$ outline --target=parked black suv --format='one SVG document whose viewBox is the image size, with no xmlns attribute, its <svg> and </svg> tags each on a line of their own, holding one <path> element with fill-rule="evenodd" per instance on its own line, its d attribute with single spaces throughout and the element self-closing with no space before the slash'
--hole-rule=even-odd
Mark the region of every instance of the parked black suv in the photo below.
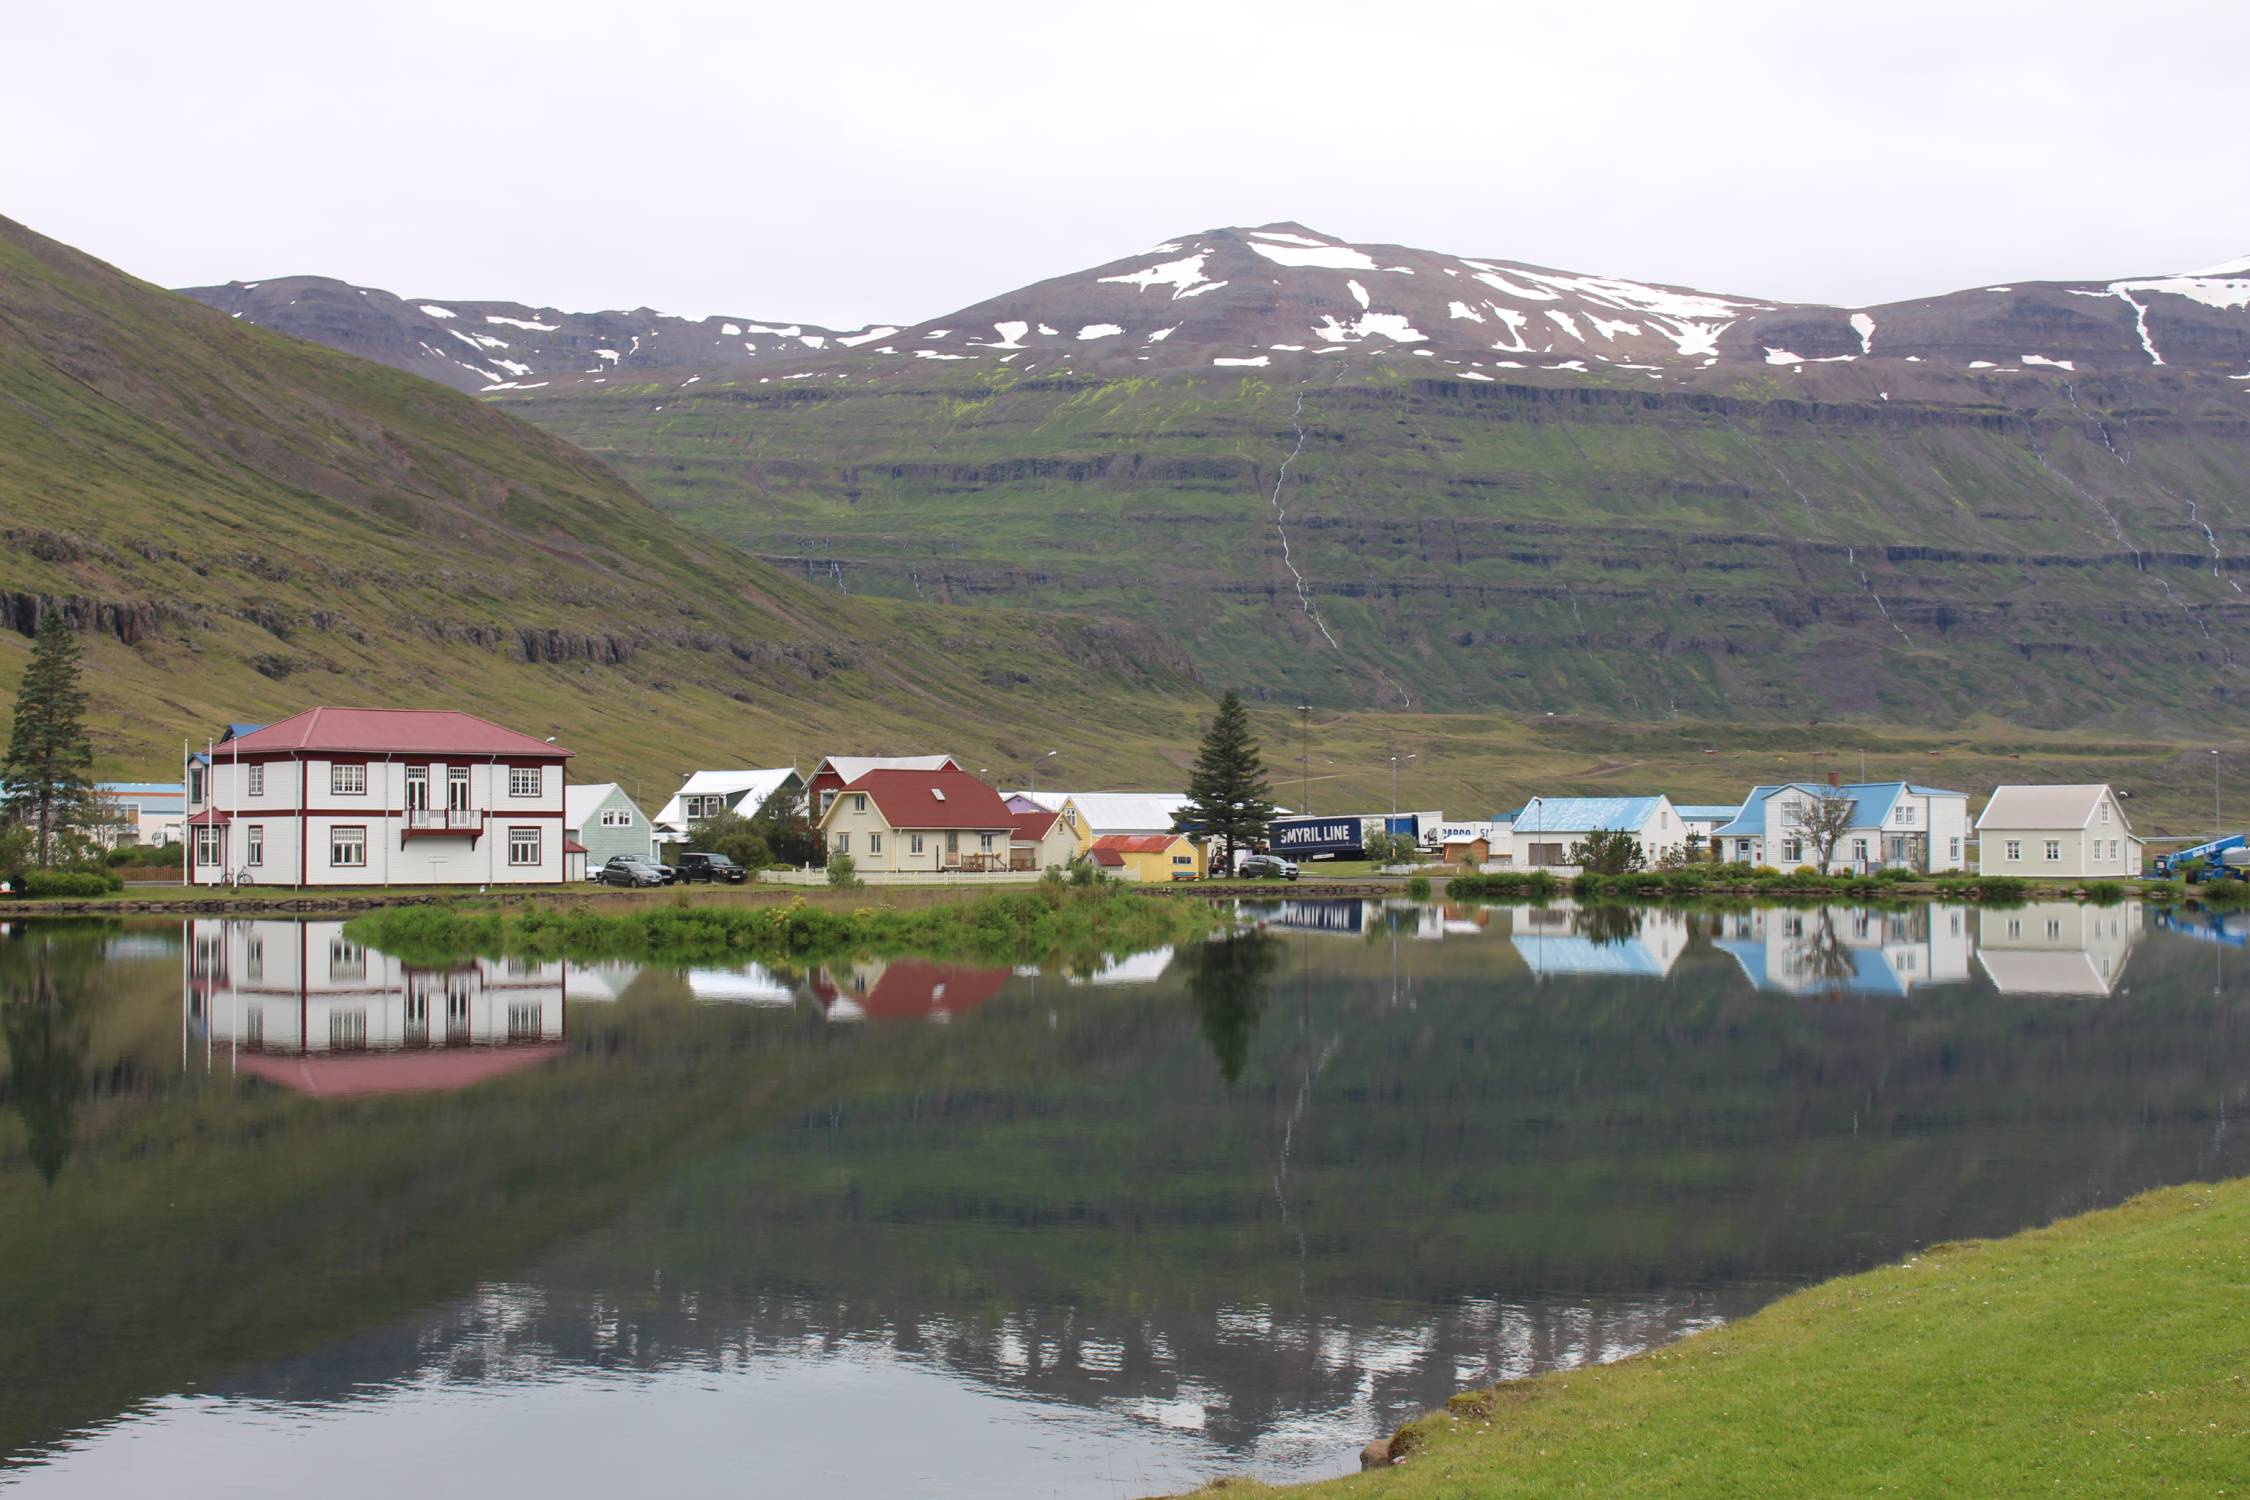
<svg viewBox="0 0 2250 1500">
<path fill-rule="evenodd" d="M 678 877 L 668 867 L 640 856 L 620 855 L 611 858 L 602 868 L 597 878 L 605 885 L 636 887 L 659 886 L 670 883 Z"/>
<path fill-rule="evenodd" d="M 749 875 L 746 868 L 737 864 L 728 856 L 720 853 L 686 852 L 676 856 L 675 865 L 678 879 L 683 882 L 745 883 Z"/>
</svg>

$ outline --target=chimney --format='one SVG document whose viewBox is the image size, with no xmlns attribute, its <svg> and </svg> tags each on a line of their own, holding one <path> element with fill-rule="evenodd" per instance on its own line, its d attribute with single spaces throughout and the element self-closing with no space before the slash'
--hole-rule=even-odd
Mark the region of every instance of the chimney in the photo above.
<svg viewBox="0 0 2250 1500">
<path fill-rule="evenodd" d="M 1835 788 L 1840 786 L 1840 774 L 1836 771 L 1832 770 L 1827 773 L 1826 779 L 1828 787 Z"/>
</svg>

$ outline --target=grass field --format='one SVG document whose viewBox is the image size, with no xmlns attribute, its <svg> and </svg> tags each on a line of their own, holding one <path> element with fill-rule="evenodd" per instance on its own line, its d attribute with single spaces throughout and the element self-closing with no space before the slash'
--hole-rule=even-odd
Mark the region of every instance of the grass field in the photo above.
<svg viewBox="0 0 2250 1500">
<path fill-rule="evenodd" d="M 1893 1267 L 1812 1287 L 1744 1321 L 1633 1359 L 1466 1394 L 1392 1438 L 1393 1468 L 1290 1492 L 1306 1496 L 1925 1495 L 2223 1496 L 2250 1487 L 2250 1179 L 2153 1191 L 2121 1206 L 1999 1240 L 1936 1246 Z"/>
</svg>

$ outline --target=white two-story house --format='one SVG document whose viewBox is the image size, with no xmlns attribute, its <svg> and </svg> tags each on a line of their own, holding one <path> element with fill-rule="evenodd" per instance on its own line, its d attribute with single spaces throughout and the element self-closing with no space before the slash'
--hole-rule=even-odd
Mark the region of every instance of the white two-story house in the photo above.
<svg viewBox="0 0 2250 1500">
<path fill-rule="evenodd" d="M 316 708 L 270 725 L 235 734 L 191 759 L 188 769 L 188 883 L 326 886 L 559 883 L 565 878 L 564 833 L 567 750 L 460 711 Z"/>
<path fill-rule="evenodd" d="M 1790 870 L 1812 864 L 1816 855 L 1805 822 L 1815 803 L 1825 798 L 1845 798 L 1851 803 L 1850 825 L 1834 845 L 1824 873 L 1851 874 L 1896 867 L 1934 873 L 1964 870 L 1968 823 L 1966 794 L 1902 782 L 1843 784 L 1834 782 L 1769 785 L 1754 787 L 1736 817 L 1710 834 L 1723 859 Z"/>
</svg>

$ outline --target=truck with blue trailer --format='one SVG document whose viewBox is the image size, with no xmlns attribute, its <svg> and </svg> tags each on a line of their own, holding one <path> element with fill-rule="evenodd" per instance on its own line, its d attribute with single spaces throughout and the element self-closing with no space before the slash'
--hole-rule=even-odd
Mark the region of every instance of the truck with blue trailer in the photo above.
<svg viewBox="0 0 2250 1500">
<path fill-rule="evenodd" d="M 2203 879 L 2250 879 L 2250 835 L 2237 833 L 2187 848 L 2157 855 L 2154 861 L 2154 871 L 2160 877 L 2169 877 L 2186 865 L 2197 864 L 2198 868 L 2188 871 L 2186 877 L 2191 884 Z"/>
</svg>

